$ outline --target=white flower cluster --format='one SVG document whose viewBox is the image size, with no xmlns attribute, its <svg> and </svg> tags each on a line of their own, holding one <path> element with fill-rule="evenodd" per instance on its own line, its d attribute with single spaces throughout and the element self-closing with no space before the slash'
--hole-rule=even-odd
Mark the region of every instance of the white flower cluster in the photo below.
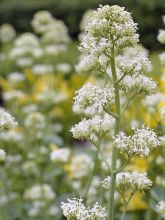
<svg viewBox="0 0 165 220">
<path fill-rule="evenodd" d="M 46 200 L 50 201 L 54 199 L 55 198 L 55 194 L 52 189 L 48 184 L 35 184 L 37 185 L 33 185 L 30 189 L 29 187 L 27 190 L 26 189 L 24 195 L 25 199 L 30 200 Z"/>
<path fill-rule="evenodd" d="M 74 97 L 74 101 L 73 110 L 78 113 L 83 113 L 86 115 L 93 115 L 97 113 L 101 113 L 104 111 L 104 107 L 106 109 L 108 108 L 110 104 L 114 103 L 114 94 L 113 90 L 107 88 L 103 89 L 100 88 L 89 83 L 86 83 L 81 89 L 76 92 L 76 96 Z"/>
<path fill-rule="evenodd" d="M 4 43 L 12 41 L 15 37 L 16 35 L 16 33 L 12 25 L 10 24 L 4 24 L 0 26 L 0 42 Z"/>
<path fill-rule="evenodd" d="M 6 157 L 6 152 L 2 149 L 0 149 L 0 161 L 4 161 Z"/>
<path fill-rule="evenodd" d="M 70 151 L 68 148 L 60 148 L 53 150 L 50 155 L 51 161 L 59 163 L 57 162 L 60 162 L 64 163 L 68 162 L 68 161 L 70 157 L 71 152 Z"/>
<path fill-rule="evenodd" d="M 151 112 L 155 112 L 159 103 L 165 101 L 165 95 L 162 93 L 155 93 L 157 94 L 153 94 L 145 97 L 142 102 L 143 104 L 147 109 L 148 110 Z"/>
<path fill-rule="evenodd" d="M 29 114 L 25 120 L 25 121 L 24 123 L 27 128 L 39 129 L 40 130 L 44 128 L 45 126 L 45 119 L 44 115 L 40 114 L 42 113 L 37 112 L 33 112 Z"/>
<path fill-rule="evenodd" d="M 68 202 L 63 202 L 61 203 L 61 207 L 63 211 L 63 215 L 68 218 L 66 219 L 69 220 L 105 220 L 106 218 L 106 212 L 105 208 L 103 208 L 96 203 L 91 207 L 86 208 L 82 202 L 84 201 L 81 199 L 74 198 L 72 199 L 68 199 Z"/>
<path fill-rule="evenodd" d="M 88 24 L 89 23 L 94 11 L 93 9 L 88 9 L 83 15 L 82 20 L 81 18 L 80 29 L 81 31 L 85 31 L 86 27 Z"/>
<path fill-rule="evenodd" d="M 153 93 L 156 88 L 156 82 L 155 82 L 150 78 L 144 75 L 146 71 L 147 72 L 151 70 L 151 64 L 147 56 L 144 52 L 139 52 L 134 49 L 130 53 L 122 55 L 117 56 L 116 61 L 118 78 L 120 81 L 120 88 L 126 92 L 127 93 L 133 92 L 135 91 L 138 93 L 145 93 L 150 94 L 148 93 Z"/>
<path fill-rule="evenodd" d="M 4 100 L 7 101 L 15 101 L 17 99 L 21 98 L 25 96 L 24 92 L 22 90 L 18 90 L 14 89 L 16 90 L 11 90 L 3 92 L 3 94 L 2 95 Z"/>
<path fill-rule="evenodd" d="M 120 86 L 122 90 L 129 94 L 131 92 L 136 91 L 138 93 L 142 93 L 149 94 L 154 93 L 157 86 L 157 83 L 150 78 L 146 76 L 142 75 L 137 75 L 129 76 L 131 75 L 126 75 L 122 81 L 120 82 Z"/>
<path fill-rule="evenodd" d="M 62 52 L 66 51 L 68 47 L 67 46 L 66 44 L 47 44 L 49 45 L 45 45 L 44 50 L 45 54 L 52 56 L 55 55 L 55 56 L 59 54 L 61 52 Z"/>
<path fill-rule="evenodd" d="M 159 33 L 157 37 L 158 41 L 163 44 L 165 43 L 165 30 L 159 30 Z"/>
<path fill-rule="evenodd" d="M 67 97 L 65 96 L 67 95 L 61 92 L 57 92 L 49 87 L 48 86 L 44 86 L 46 87 L 42 89 L 44 90 L 40 91 L 40 93 L 36 96 L 38 97 L 36 97 L 39 102 L 57 104 L 58 103 L 65 101 Z"/>
<path fill-rule="evenodd" d="M 150 129 L 150 128 L 143 125 L 142 128 L 135 128 L 134 131 L 134 135 L 132 136 L 126 136 L 124 132 L 122 132 L 115 138 L 115 142 L 116 146 L 119 150 L 121 153 L 126 155 L 130 158 L 134 156 L 141 157 L 148 156 L 150 152 L 150 150 L 154 149 L 156 146 L 160 144 L 160 142 L 157 136 L 154 132 L 154 131 Z"/>
<path fill-rule="evenodd" d="M 54 22 L 54 18 L 52 16 L 50 12 L 43 10 L 44 11 L 39 11 L 36 13 L 35 13 L 31 23 L 33 28 L 36 33 L 41 34 L 42 34 L 49 30 Z"/>
<path fill-rule="evenodd" d="M 84 36 L 81 38 L 82 42 L 80 48 L 81 53 L 82 52 L 83 56 L 77 68 L 78 71 L 87 71 L 93 69 L 97 69 L 97 68 L 105 70 L 107 67 L 113 49 L 114 49 L 115 54 L 119 53 L 122 49 L 126 47 L 135 45 L 138 41 L 138 34 L 136 34 L 137 26 L 133 21 L 130 12 L 125 11 L 124 7 L 121 7 L 116 5 L 112 6 L 106 5 L 104 6 L 100 6 L 97 11 L 94 11 L 91 18 L 86 27 Z"/>
<path fill-rule="evenodd" d="M 92 158 L 88 155 L 84 153 L 82 154 L 78 154 L 72 157 L 71 161 L 70 162 L 69 170 L 70 176 L 73 179 L 80 179 L 86 177 L 92 169 L 93 167 L 93 162 Z"/>
<path fill-rule="evenodd" d="M 27 211 L 28 216 L 35 218 L 35 217 L 39 217 L 41 212 L 46 209 L 47 215 L 52 216 L 57 216 L 58 213 L 59 215 L 58 211 L 59 213 L 59 208 L 57 206 L 53 205 L 51 205 L 49 209 L 47 209 L 48 205 L 48 204 L 42 201 L 35 201 L 32 203 L 32 207 L 29 208 L 28 213 Z"/>
<path fill-rule="evenodd" d="M 41 34 L 42 35 L 41 40 L 42 42 L 47 43 L 69 43 L 71 39 L 70 38 L 68 34 L 68 30 L 66 26 L 63 21 L 55 19 L 51 14 L 50 12 L 46 11 L 38 11 L 34 16 L 32 21 L 31 23 L 34 30 L 37 34 Z"/>
<path fill-rule="evenodd" d="M 33 66 L 32 71 L 34 74 L 38 75 L 42 75 L 46 74 L 53 73 L 53 65 L 49 64 L 37 64 Z"/>
<path fill-rule="evenodd" d="M 29 33 L 27 32 L 20 35 L 15 41 L 14 47 L 10 50 L 9 55 L 10 58 L 16 61 L 16 64 L 21 67 L 31 66 L 33 64 L 34 60 L 34 58 L 38 58 L 42 56 L 43 55 L 43 51 L 41 47 L 40 46 L 40 42 L 37 36 L 31 33 Z"/>
<path fill-rule="evenodd" d="M 163 218 L 165 218 L 165 201 L 160 201 L 156 206 L 156 212 Z"/>
<path fill-rule="evenodd" d="M 56 44 L 60 43 L 64 43 L 66 44 L 70 42 L 71 40 L 68 34 L 68 30 L 66 26 L 63 21 L 55 19 L 54 18 L 54 22 L 53 25 L 50 30 L 49 30 L 43 34 L 42 39 L 41 39 L 43 43 L 56 43 Z"/>
<path fill-rule="evenodd" d="M 162 65 L 163 64 L 164 66 L 165 62 L 165 52 L 163 52 L 159 54 L 159 58 Z"/>
<path fill-rule="evenodd" d="M 139 191 L 143 191 L 149 189 L 152 185 L 152 181 L 147 177 L 147 173 L 129 172 L 120 172 L 122 173 L 118 173 L 116 177 L 116 188 L 119 192 L 120 193 L 125 192 L 128 190 L 135 191 L 133 192 Z M 102 182 L 104 188 L 108 189 L 110 188 L 111 178 L 112 177 L 108 176 Z"/>
<path fill-rule="evenodd" d="M 146 71 L 150 70 L 150 65 L 151 67 L 150 61 L 149 61 L 147 56 L 143 53 L 145 52 L 141 52 L 131 51 L 133 52 L 127 55 L 124 54 L 124 56 L 119 55 L 116 62 L 117 66 L 120 71 L 121 74 L 124 75 L 137 75 L 135 76 L 142 74 Z"/>
<path fill-rule="evenodd" d="M 8 81 L 12 84 L 18 83 L 24 81 L 25 77 L 22 73 L 18 72 L 13 72 L 9 74 L 7 78 L 8 78 Z"/>
<path fill-rule="evenodd" d="M 0 108 L 0 130 L 7 129 L 7 130 L 13 128 L 17 126 L 17 122 L 16 122 L 14 117 L 9 114 L 9 113 L 4 110 L 6 109 Z"/>
<path fill-rule="evenodd" d="M 57 72 L 61 72 L 67 74 L 71 71 L 71 65 L 68 63 L 58 63 L 56 66 L 56 70 Z"/>
<path fill-rule="evenodd" d="M 27 49 L 30 48 L 34 47 L 38 47 L 39 43 L 39 39 L 33 34 L 29 32 L 25 33 L 24 33 L 19 36 L 15 41 L 15 46 L 20 47 L 26 47 Z"/>
<path fill-rule="evenodd" d="M 102 116 L 100 115 L 96 115 L 91 119 L 84 119 L 73 127 L 72 126 L 71 131 L 72 133 L 74 138 L 79 139 L 85 139 L 89 140 L 93 142 L 97 142 L 98 141 L 98 137 L 96 136 L 101 136 L 107 134 L 113 128 L 114 124 L 114 118 L 107 114 L 106 114 Z"/>
</svg>

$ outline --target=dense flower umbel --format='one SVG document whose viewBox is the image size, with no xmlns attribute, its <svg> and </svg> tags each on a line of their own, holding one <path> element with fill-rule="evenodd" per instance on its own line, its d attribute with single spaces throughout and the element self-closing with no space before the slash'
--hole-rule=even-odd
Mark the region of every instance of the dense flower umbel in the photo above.
<svg viewBox="0 0 165 220">
<path fill-rule="evenodd" d="M 150 70 L 150 64 L 151 66 L 149 59 L 148 61 L 148 57 L 143 53 L 145 52 L 140 52 L 132 51 L 132 53 L 131 53 L 127 55 L 127 54 L 123 56 L 119 55 L 117 58 L 117 66 L 120 71 L 122 75 L 138 75 L 143 73 L 149 70 Z"/>
<path fill-rule="evenodd" d="M 113 46 L 115 50 L 115 54 L 119 53 L 124 47 L 132 46 L 138 42 L 138 34 L 136 34 L 137 26 L 133 21 L 130 13 L 124 10 L 124 8 L 116 5 L 112 6 L 107 5 L 105 6 L 100 6 L 97 11 L 93 12 L 91 19 L 88 23 L 86 27 L 86 32 L 82 38 L 82 42 L 79 50 L 83 53 L 83 58 L 77 68 L 80 71 L 85 71 L 93 69 L 100 67 L 104 70 L 106 68 Z"/>
<path fill-rule="evenodd" d="M 125 91 L 125 92 L 129 94 L 129 93 L 133 92 L 140 93 L 149 94 L 154 93 L 157 86 L 156 82 L 154 81 L 150 78 L 143 75 L 135 75 L 131 76 L 127 75 L 120 83 L 121 89 Z"/>
<path fill-rule="evenodd" d="M 113 90 L 109 89 L 102 89 L 89 83 L 86 83 L 81 89 L 76 92 L 76 96 L 74 99 L 73 111 L 80 113 L 84 113 L 86 115 L 93 115 L 96 113 L 102 113 L 104 110 L 104 108 L 107 109 L 109 105 L 113 103 L 114 101 L 114 94 Z"/>
<path fill-rule="evenodd" d="M 97 115 L 92 118 L 93 119 L 84 119 L 73 127 L 72 126 L 71 131 L 72 133 L 74 138 L 79 139 L 85 139 L 90 140 L 94 142 L 97 141 L 97 136 L 105 134 L 111 130 L 113 128 L 114 124 L 114 118 L 107 114 L 103 115 L 105 116 L 101 116 Z"/>
<path fill-rule="evenodd" d="M 152 184 L 152 181 L 147 177 L 147 173 L 129 172 L 120 172 L 122 173 L 118 173 L 116 177 L 116 188 L 119 192 L 123 192 L 129 190 L 136 192 L 137 191 L 142 191 L 146 190 L 150 188 Z M 111 180 L 111 177 L 109 176 L 105 178 L 102 183 L 104 188 L 109 189 Z"/>
<path fill-rule="evenodd" d="M 155 148 L 156 146 L 160 144 L 160 143 L 157 136 L 154 132 L 154 131 L 150 129 L 150 128 L 143 125 L 142 128 L 135 128 L 134 131 L 134 135 L 132 136 L 126 136 L 124 132 L 121 132 L 115 139 L 115 143 L 120 152 L 126 155 L 130 158 L 134 156 L 140 157 L 147 156 L 149 155 L 150 151 L 151 150 Z"/>
<path fill-rule="evenodd" d="M 99 203 L 94 204 L 93 207 L 89 207 L 87 208 L 82 204 L 83 200 L 81 199 L 74 198 L 72 199 L 68 199 L 68 202 L 64 203 L 64 202 L 61 203 L 61 207 L 63 211 L 64 216 L 67 217 L 67 220 L 101 220 L 105 220 L 106 218 L 106 212 L 105 208 L 102 208 L 102 207 L 97 204 Z"/>
<path fill-rule="evenodd" d="M 6 109 L 0 108 L 0 130 L 6 129 L 10 129 L 15 127 L 17 124 L 17 122 L 16 122 L 14 117 L 9 114 L 9 113 L 4 110 Z"/>
</svg>

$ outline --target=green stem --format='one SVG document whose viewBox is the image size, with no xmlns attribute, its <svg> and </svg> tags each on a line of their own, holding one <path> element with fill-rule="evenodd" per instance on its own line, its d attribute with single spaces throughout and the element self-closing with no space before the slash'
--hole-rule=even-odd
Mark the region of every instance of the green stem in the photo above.
<svg viewBox="0 0 165 220">
<path fill-rule="evenodd" d="M 84 197 L 86 200 L 88 197 L 88 193 L 93 177 L 96 170 L 97 163 L 98 157 L 98 152 L 99 154 L 98 150 L 98 148 L 95 153 L 94 160 L 94 166 L 90 173 L 90 174 L 87 185 L 85 190 Z"/>
<path fill-rule="evenodd" d="M 125 205 L 124 208 L 121 218 L 121 220 L 124 220 L 125 218 L 126 213 L 127 205 Z"/>
<path fill-rule="evenodd" d="M 111 171 L 111 180 L 109 198 L 108 216 L 108 220 L 113 220 L 114 218 L 114 196 L 115 192 L 116 174 L 116 164 L 118 152 L 117 148 L 114 146 L 113 145 L 112 154 Z M 120 108 L 120 100 L 119 87 L 118 83 L 115 83 L 118 81 L 117 76 L 115 63 L 114 48 L 112 51 L 111 66 L 113 82 L 114 86 L 115 94 L 115 104 L 116 114 L 119 117 L 115 118 L 115 128 L 114 133 L 115 137 L 119 132 L 120 128 L 120 113 L 121 115 Z"/>
</svg>

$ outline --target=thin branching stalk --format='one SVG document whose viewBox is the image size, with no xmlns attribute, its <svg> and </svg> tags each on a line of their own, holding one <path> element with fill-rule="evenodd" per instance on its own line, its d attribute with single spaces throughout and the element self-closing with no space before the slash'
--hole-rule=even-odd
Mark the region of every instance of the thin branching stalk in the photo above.
<svg viewBox="0 0 165 220">
<path fill-rule="evenodd" d="M 92 170 L 91 171 L 90 175 L 88 179 L 87 185 L 84 193 L 84 198 L 87 199 L 88 197 L 89 188 L 90 188 L 92 180 L 96 170 L 98 158 L 99 150 L 98 152 L 98 148 L 95 152 L 94 159 L 94 166 Z"/>
<path fill-rule="evenodd" d="M 117 148 L 114 146 L 113 145 L 112 154 L 111 172 L 111 181 L 110 188 L 109 199 L 108 216 L 108 220 L 113 220 L 114 218 L 114 196 L 115 192 L 116 174 L 116 164 L 118 152 Z M 119 86 L 117 82 L 117 76 L 115 62 L 114 49 L 114 47 L 112 51 L 111 66 L 112 76 L 113 80 L 115 95 L 115 106 L 117 118 L 115 118 L 115 128 L 114 133 L 115 137 L 118 133 L 119 135 L 120 125 L 120 101 Z"/>
</svg>

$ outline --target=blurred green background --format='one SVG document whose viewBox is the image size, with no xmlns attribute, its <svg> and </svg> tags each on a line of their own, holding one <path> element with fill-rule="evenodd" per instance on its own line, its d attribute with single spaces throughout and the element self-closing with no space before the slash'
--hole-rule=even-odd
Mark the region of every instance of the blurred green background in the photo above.
<svg viewBox="0 0 165 220">
<path fill-rule="evenodd" d="M 79 32 L 79 24 L 83 14 L 87 9 L 92 8 L 96 8 L 100 4 L 116 4 L 124 6 L 130 11 L 132 12 L 134 19 L 138 24 L 141 43 L 147 48 L 153 50 L 160 49 L 160 44 L 155 40 L 157 35 L 158 29 L 163 27 L 161 16 L 165 13 L 165 0 L 0 0 L 0 24 L 6 23 L 10 23 L 14 25 L 15 29 L 19 32 L 31 31 L 30 21 L 34 13 L 39 10 L 49 10 L 56 18 L 64 20 L 68 27 L 70 32 L 71 36 L 76 39 Z"/>
</svg>

